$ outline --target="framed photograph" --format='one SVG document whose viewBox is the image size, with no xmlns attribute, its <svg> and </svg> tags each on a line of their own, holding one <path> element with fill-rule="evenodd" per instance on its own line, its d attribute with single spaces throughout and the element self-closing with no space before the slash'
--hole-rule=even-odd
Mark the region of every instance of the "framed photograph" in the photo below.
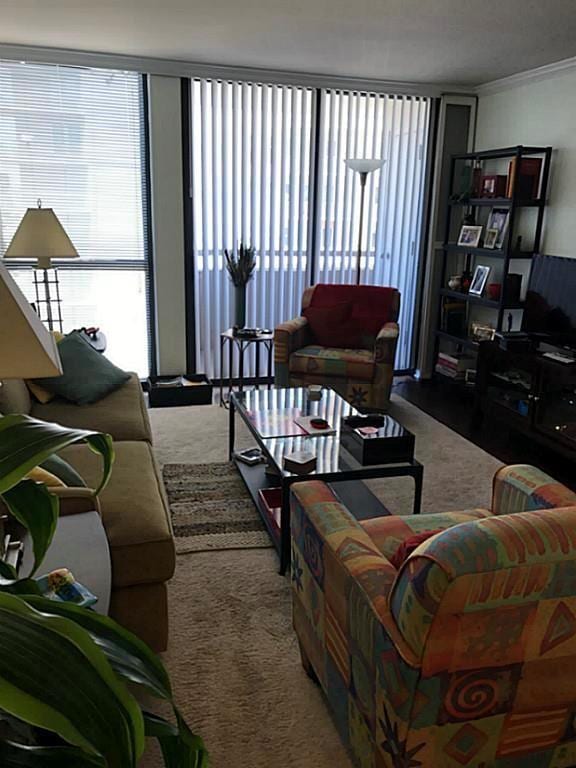
<svg viewBox="0 0 576 768">
<path fill-rule="evenodd" d="M 471 284 L 469 289 L 469 293 L 474 295 L 481 296 L 485 287 L 490 271 L 490 267 L 479 265 L 477 265 L 475 269 Z"/>
<path fill-rule="evenodd" d="M 474 225 L 463 225 L 461 229 L 457 244 L 460 246 L 468 246 L 472 248 L 478 247 L 483 227 Z"/>
<path fill-rule="evenodd" d="M 496 247 L 496 243 L 499 234 L 499 230 L 495 228 L 487 228 L 484 243 L 484 248 L 489 249 L 493 249 Z"/>
<path fill-rule="evenodd" d="M 495 207 L 491 209 L 488 219 L 487 230 L 494 229 L 498 230 L 498 235 L 496 238 L 494 247 L 497 249 L 501 249 L 503 245 L 505 236 L 508 228 L 509 216 L 510 212 L 508 208 L 499 208 Z"/>
<path fill-rule="evenodd" d="M 472 322 L 470 326 L 470 337 L 474 340 L 479 342 L 482 341 L 493 341 L 496 332 L 494 327 L 475 322 Z"/>
</svg>

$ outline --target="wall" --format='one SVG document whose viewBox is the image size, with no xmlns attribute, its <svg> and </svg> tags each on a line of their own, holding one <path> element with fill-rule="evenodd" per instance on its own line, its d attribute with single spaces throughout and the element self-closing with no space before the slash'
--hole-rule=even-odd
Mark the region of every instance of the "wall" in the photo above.
<svg viewBox="0 0 576 768">
<path fill-rule="evenodd" d="M 546 212 L 545 226 L 542 252 L 554 255 L 576 257 L 576 69 L 554 75 L 544 80 L 528 82 L 499 92 L 479 94 L 476 148 L 480 150 L 520 144 L 551 145 L 554 149 L 549 190 L 549 207 Z"/>
<path fill-rule="evenodd" d="M 163 374 L 186 373 L 186 316 L 184 266 L 183 175 L 180 78 L 152 75 L 149 79 L 149 120 L 150 136 L 152 219 L 155 285 L 158 373 Z"/>
</svg>

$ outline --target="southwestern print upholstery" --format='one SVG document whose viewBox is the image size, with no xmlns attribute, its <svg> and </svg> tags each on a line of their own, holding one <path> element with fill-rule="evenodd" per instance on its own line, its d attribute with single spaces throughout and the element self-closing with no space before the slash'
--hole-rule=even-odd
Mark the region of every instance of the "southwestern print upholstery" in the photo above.
<svg viewBox="0 0 576 768">
<path fill-rule="evenodd" d="M 318 481 L 298 483 L 291 490 L 293 617 L 305 664 L 314 673 L 324 691 L 341 736 L 357 768 L 570 768 L 576 765 L 576 495 L 535 468 L 521 465 L 503 468 L 495 477 L 492 509 L 397 518 L 390 516 L 359 523 L 326 485 Z M 439 531 L 421 543 L 397 571 L 387 559 L 405 539 L 426 531 Z"/>
<path fill-rule="evenodd" d="M 399 330 L 397 322 L 400 304 L 400 294 L 396 289 L 380 287 L 318 284 L 305 290 L 302 301 L 302 312 L 311 307 L 325 308 L 347 302 L 351 305 L 352 318 L 358 323 L 365 323 L 368 329 L 355 349 L 320 346 L 315 340 L 307 319 L 302 316 L 281 324 L 275 328 L 275 384 L 281 387 L 321 384 L 330 387 L 357 408 L 387 410 L 389 402 Z M 376 318 L 378 330 L 372 330 Z"/>
</svg>

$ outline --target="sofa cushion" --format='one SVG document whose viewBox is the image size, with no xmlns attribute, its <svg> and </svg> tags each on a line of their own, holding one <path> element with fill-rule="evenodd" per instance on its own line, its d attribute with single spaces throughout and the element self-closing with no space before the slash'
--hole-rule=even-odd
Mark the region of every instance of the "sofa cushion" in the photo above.
<svg viewBox="0 0 576 768">
<path fill-rule="evenodd" d="M 115 443 L 116 456 L 109 484 L 100 495 L 102 517 L 111 550 L 113 588 L 168 580 L 174 575 L 175 555 L 168 509 L 162 484 L 150 446 L 147 442 L 125 441 Z M 75 445 L 62 450 L 62 456 L 73 465 L 91 487 L 95 487 L 101 473 L 101 459 L 85 445 Z"/>
<path fill-rule="evenodd" d="M 309 324 L 314 338 L 317 343 L 323 346 L 340 348 L 355 345 L 350 334 L 347 330 L 347 322 L 351 309 L 351 303 L 344 302 L 330 307 L 318 307 L 310 306 L 302 311 Z"/>
<path fill-rule="evenodd" d="M 0 382 L 0 414 L 8 415 L 9 414 L 29 414 L 32 408 L 32 404 L 29 391 L 23 379 L 7 379 Z"/>
<path fill-rule="evenodd" d="M 42 420 L 56 422 L 68 427 L 96 430 L 111 434 L 115 440 L 145 440 L 151 442 L 151 431 L 145 402 L 137 374 L 131 374 L 130 378 L 122 387 L 96 403 L 82 406 L 75 405 L 58 398 L 47 404 L 34 403 L 32 407 L 32 416 Z"/>
<path fill-rule="evenodd" d="M 44 469 L 51 473 L 61 480 L 66 487 L 86 487 L 86 483 L 83 479 L 69 463 L 56 454 L 54 454 L 42 462 L 40 466 Z"/>
<path fill-rule="evenodd" d="M 372 351 L 364 349 L 343 349 L 327 347 L 316 345 L 309 345 L 298 350 L 290 356 L 289 369 L 291 373 L 302 374 L 321 375 L 325 377 L 338 377 L 348 379 L 372 380 L 374 372 L 374 355 Z"/>
<path fill-rule="evenodd" d="M 62 339 L 58 344 L 58 352 L 62 363 L 63 375 L 49 378 L 42 378 L 35 380 L 42 388 L 78 405 L 92 404 L 99 401 L 122 386 L 129 378 L 129 374 L 116 366 L 102 354 L 98 353 L 90 343 L 78 331 L 73 331 Z"/>
<path fill-rule="evenodd" d="M 492 516 L 490 511 L 482 509 L 455 512 L 437 513 L 405 516 L 391 515 L 359 521 L 364 529 L 375 543 L 379 550 L 388 560 L 392 559 L 401 545 L 406 541 L 416 535 L 441 531 L 463 522 Z"/>
<path fill-rule="evenodd" d="M 404 562 L 420 545 L 422 543 L 430 538 L 437 533 L 441 532 L 444 529 L 433 529 L 414 534 L 403 541 L 389 559 L 390 562 L 398 571 Z"/>
</svg>

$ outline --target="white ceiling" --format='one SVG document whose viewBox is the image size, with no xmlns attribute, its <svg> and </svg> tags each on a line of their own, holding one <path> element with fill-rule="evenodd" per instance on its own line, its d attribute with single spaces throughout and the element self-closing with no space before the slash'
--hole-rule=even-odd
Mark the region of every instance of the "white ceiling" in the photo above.
<svg viewBox="0 0 576 768">
<path fill-rule="evenodd" d="M 0 43 L 40 46 L 217 64 L 268 68 L 333 75 L 436 84 L 449 83 L 474 86 L 576 55 L 576 15 L 573 0 L 365 0 L 0 0 Z"/>
</svg>

